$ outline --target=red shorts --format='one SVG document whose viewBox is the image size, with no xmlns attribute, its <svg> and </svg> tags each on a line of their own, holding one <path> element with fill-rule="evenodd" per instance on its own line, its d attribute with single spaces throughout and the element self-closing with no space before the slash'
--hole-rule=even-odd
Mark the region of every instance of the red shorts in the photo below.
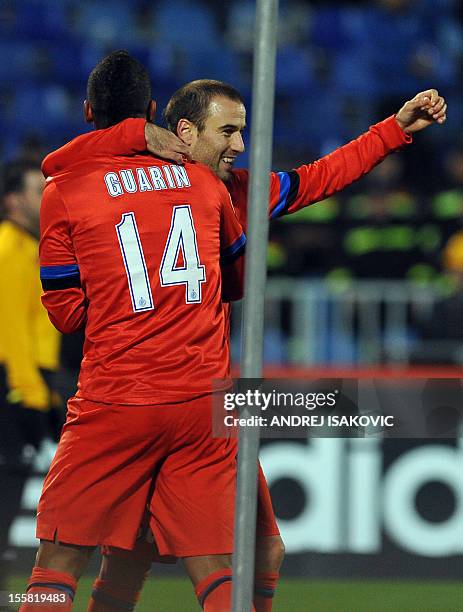
<svg viewBox="0 0 463 612">
<path fill-rule="evenodd" d="M 136 545 L 131 553 L 107 546 L 103 546 L 101 550 L 102 554 L 106 556 L 115 555 L 120 555 L 127 559 L 131 558 L 130 554 L 144 561 L 149 558 L 154 562 L 166 563 L 169 564 L 176 563 L 177 557 L 172 555 L 164 556 L 160 554 L 156 541 L 149 527 L 150 521 L 150 514 L 146 513 L 139 531 Z M 267 483 L 261 466 L 259 462 L 258 473 L 258 490 L 257 509 L 256 532 L 257 537 L 274 536 L 280 535 L 279 529 L 276 520 Z"/>
<path fill-rule="evenodd" d="M 146 506 L 150 513 L 150 524 L 160 555 L 172 555 L 177 557 L 231 553 L 233 549 L 233 526 L 236 478 L 236 439 L 212 438 L 211 396 L 203 396 L 184 403 L 146 406 L 102 404 L 74 397 L 69 400 L 67 419 L 58 448 L 45 481 L 38 508 L 37 537 L 41 539 L 86 546 L 104 545 L 127 549 L 133 548 Z"/>
<path fill-rule="evenodd" d="M 143 561 L 148 560 L 155 562 L 165 563 L 169 564 L 176 563 L 177 557 L 171 555 L 165 556 L 160 554 L 156 541 L 152 542 L 154 537 L 149 527 L 150 521 L 149 513 L 146 513 L 139 531 L 135 548 L 130 553 L 108 546 L 103 546 L 101 550 L 102 554 L 106 556 L 114 555 L 123 557 L 130 560 L 133 556 Z M 267 483 L 260 463 L 259 462 L 258 481 L 258 490 L 256 532 L 257 537 L 274 536 L 280 535 L 279 529 L 276 520 Z"/>
</svg>

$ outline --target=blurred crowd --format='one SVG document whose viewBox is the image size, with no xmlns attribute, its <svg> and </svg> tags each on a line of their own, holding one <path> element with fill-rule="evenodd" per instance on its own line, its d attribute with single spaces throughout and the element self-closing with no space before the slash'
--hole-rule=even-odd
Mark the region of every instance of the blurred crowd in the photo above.
<svg viewBox="0 0 463 612">
<path fill-rule="evenodd" d="M 341 193 L 323 202 L 281 219 L 272 225 L 269 263 L 272 273 L 339 279 L 402 279 L 420 283 L 440 282 L 442 273 L 463 263 L 462 257 L 446 257 L 443 252 L 450 238 L 462 229 L 463 209 L 463 150 L 450 150 L 445 157 L 440 181 L 433 190 L 426 191 L 419 180 L 414 184 L 406 170 L 408 158 L 417 154 L 420 144 L 411 149 L 386 158 L 372 173 Z M 449 249 L 456 250 L 453 242 Z"/>
</svg>

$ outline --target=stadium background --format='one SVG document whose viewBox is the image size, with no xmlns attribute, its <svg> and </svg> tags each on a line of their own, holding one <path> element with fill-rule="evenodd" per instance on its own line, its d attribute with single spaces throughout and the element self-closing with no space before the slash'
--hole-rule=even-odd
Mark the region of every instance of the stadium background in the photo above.
<svg viewBox="0 0 463 612">
<path fill-rule="evenodd" d="M 285 170 L 322 156 L 400 108 L 403 102 L 427 87 L 435 87 L 448 99 L 448 123 L 417 135 L 412 148 L 391 157 L 365 179 L 328 201 L 272 224 L 269 257 L 270 282 L 266 316 L 265 363 L 284 375 L 294 366 L 306 375 L 309 367 L 369 366 L 394 368 L 460 366 L 463 359 L 463 292 L 463 240 L 459 234 L 463 217 L 462 61 L 463 57 L 463 11 L 458 0 L 389 0 L 342 2 L 280 0 L 273 169 Z M 272 442 L 263 445 L 262 460 L 270 482 L 288 553 L 282 574 L 284 579 L 275 603 L 275 610 L 368 611 L 463 610 L 463 589 L 458 583 L 462 573 L 463 490 L 460 478 L 463 456 L 457 438 L 442 440 L 324 440 Z M 0 158 L 39 157 L 85 130 L 81 107 L 88 73 L 104 54 L 116 48 L 127 48 L 149 67 L 159 110 L 177 87 L 196 77 L 225 79 L 243 92 L 250 112 L 254 1 L 219 2 L 202 0 L 1 0 L 0 5 Z M 27 485 L 22 510 L 11 531 L 12 559 L 17 577 L 11 586 L 20 591 L 33 557 L 34 506 L 53 448 L 50 443 L 36 459 L 36 474 Z M 158 569 L 139 609 L 194 610 L 193 596 L 179 607 L 180 592 L 190 593 L 177 569 Z M 62 376 L 62 392 L 72 392 L 79 341 L 67 341 Z M 239 312 L 235 315 L 233 353 L 238 359 Z M 405 514 L 393 513 L 399 495 Z M 247 152 L 238 165 L 248 165 Z"/>
</svg>

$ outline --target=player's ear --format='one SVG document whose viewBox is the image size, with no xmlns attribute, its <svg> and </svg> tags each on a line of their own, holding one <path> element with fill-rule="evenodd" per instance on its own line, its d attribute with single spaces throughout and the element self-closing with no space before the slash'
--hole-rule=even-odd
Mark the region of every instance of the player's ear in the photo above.
<svg viewBox="0 0 463 612">
<path fill-rule="evenodd" d="M 83 110 L 84 118 L 87 123 L 92 123 L 94 122 L 94 118 L 92 109 L 88 100 L 84 100 L 83 106 Z"/>
<path fill-rule="evenodd" d="M 146 120 L 149 122 L 153 122 L 156 114 L 156 103 L 154 100 L 150 100 L 147 110 L 146 115 Z"/>
<path fill-rule="evenodd" d="M 189 120 L 183 118 L 178 121 L 177 127 L 177 135 L 184 143 L 188 145 L 192 145 L 195 134 L 196 128 Z"/>
</svg>

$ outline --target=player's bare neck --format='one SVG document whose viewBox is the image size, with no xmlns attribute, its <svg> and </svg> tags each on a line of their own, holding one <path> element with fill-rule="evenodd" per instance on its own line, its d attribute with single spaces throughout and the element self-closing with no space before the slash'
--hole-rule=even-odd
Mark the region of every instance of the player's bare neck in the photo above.
<svg viewBox="0 0 463 612">
<path fill-rule="evenodd" d="M 105 119 L 94 119 L 93 123 L 96 130 L 105 129 L 112 127 L 120 123 L 126 119 L 131 118 L 142 118 L 146 119 L 146 115 L 142 114 L 138 114 L 136 115 L 130 115 L 129 117 L 125 117 L 117 121 L 112 121 L 109 119 L 103 118 Z"/>
</svg>

